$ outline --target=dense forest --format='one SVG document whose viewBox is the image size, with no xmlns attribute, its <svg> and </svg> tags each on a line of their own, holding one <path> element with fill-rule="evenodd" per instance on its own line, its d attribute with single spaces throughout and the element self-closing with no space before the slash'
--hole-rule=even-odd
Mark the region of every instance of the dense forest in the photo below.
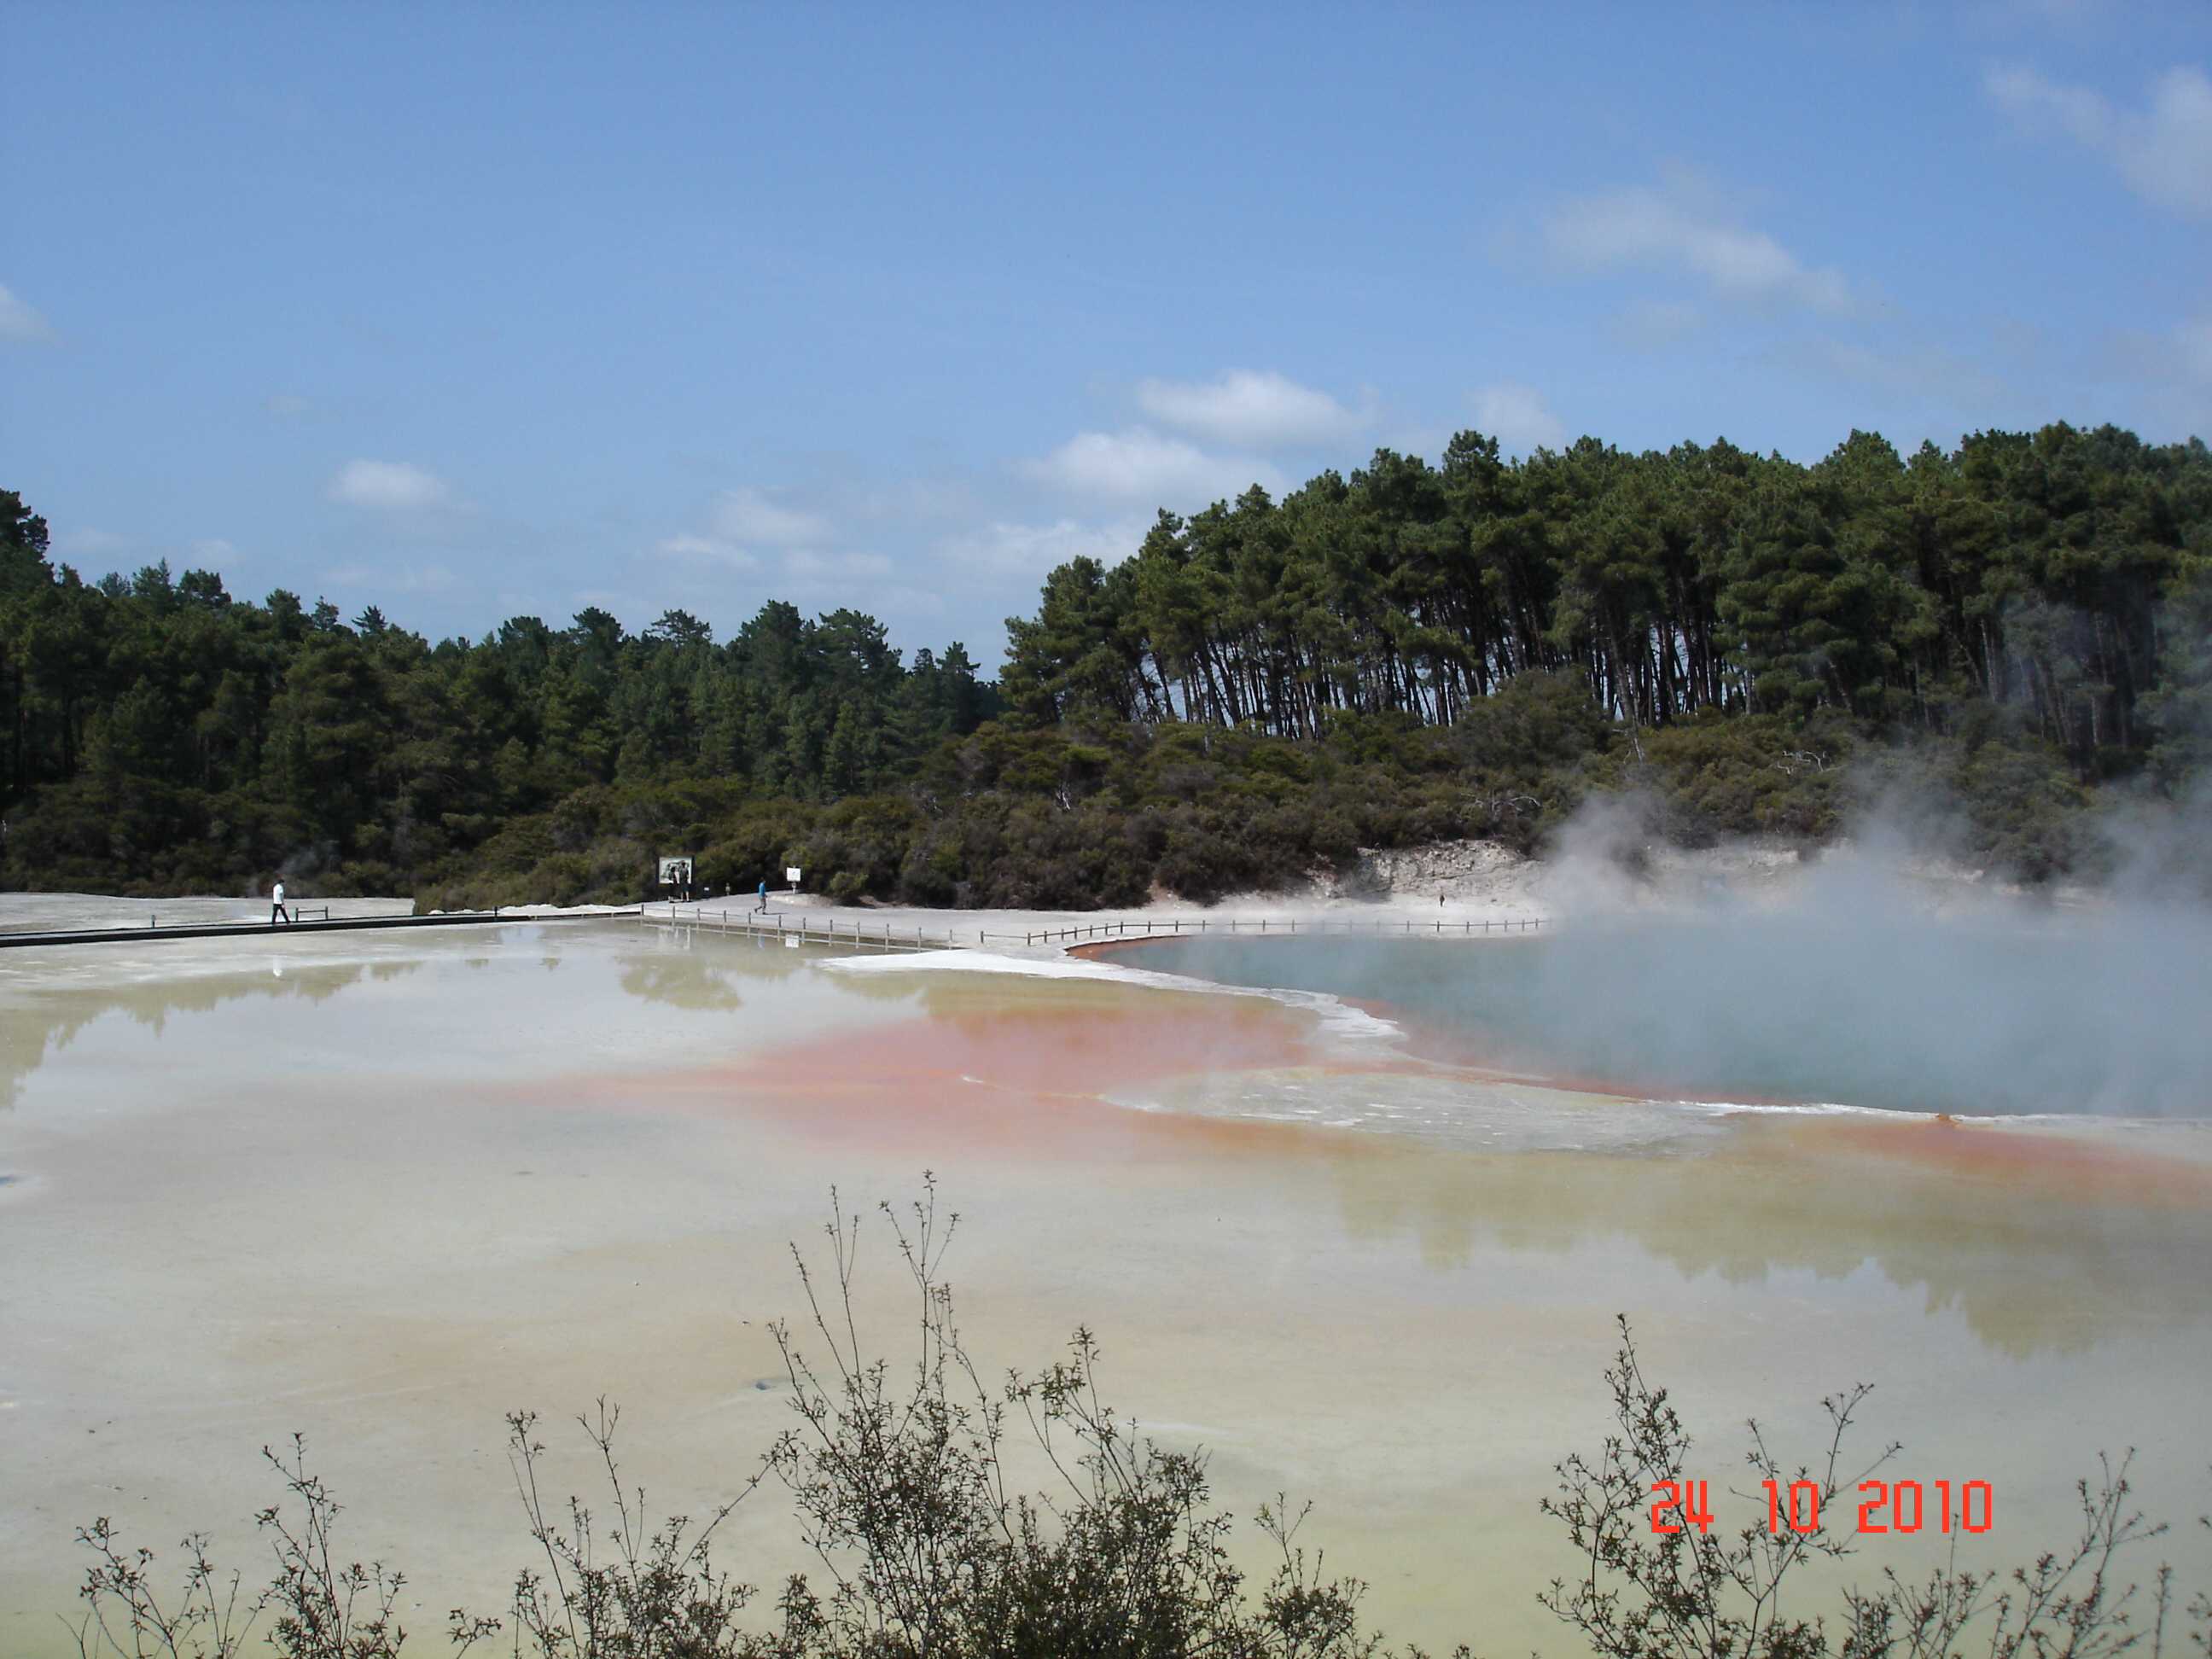
<svg viewBox="0 0 2212 1659">
<path fill-rule="evenodd" d="M 726 641 L 681 611 L 634 635 L 596 609 L 562 628 L 518 617 L 479 640 L 425 641 L 369 608 L 351 618 L 280 590 L 257 605 L 233 599 L 217 573 L 154 567 L 91 582 L 49 559 L 46 525 L 18 496 L 0 491 L 0 794 L 8 885 L 141 892 L 246 890 L 282 872 L 319 891 L 416 893 L 424 904 L 639 897 L 657 851 L 694 851 L 703 885 L 740 889 L 793 861 L 836 894 L 941 904 L 1121 905 L 1161 889 L 1201 899 L 1340 866 L 1359 849 L 1482 834 L 1532 848 L 1592 791 L 1630 790 L 1652 832 L 1692 844 L 1754 830 L 1820 840 L 1877 794 L 1952 802 L 1955 850 L 2031 879 L 2096 867 L 2092 807 L 2110 797 L 2182 799 L 2203 776 L 2212 717 L 2212 454 L 2201 441 L 2156 447 L 2118 429 L 2054 426 L 1911 455 L 1861 432 L 1810 467 L 1719 444 L 1630 454 L 1589 440 L 1512 462 L 1479 434 L 1454 438 L 1438 465 L 1384 450 L 1349 477 L 1327 471 L 1279 501 L 1256 489 L 1184 520 L 1165 513 L 1121 564 L 1079 559 L 1052 572 L 994 683 L 957 644 L 904 658 L 872 617 L 769 604 Z"/>
</svg>

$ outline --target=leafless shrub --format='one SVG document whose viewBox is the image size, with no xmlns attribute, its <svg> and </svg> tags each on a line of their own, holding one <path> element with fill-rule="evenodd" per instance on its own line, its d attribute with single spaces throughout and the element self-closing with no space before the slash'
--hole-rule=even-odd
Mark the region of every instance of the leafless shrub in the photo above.
<svg viewBox="0 0 2212 1659">
<path fill-rule="evenodd" d="M 509 1458 L 532 1539 L 545 1559 L 545 1569 L 526 1568 L 517 1576 L 511 1607 L 516 1652 L 532 1651 L 548 1659 L 738 1659 L 765 1650 L 734 1622 L 755 1592 L 715 1567 L 712 1554 L 713 1534 L 761 1478 L 757 1475 L 699 1523 L 676 1515 L 649 1533 L 644 1488 L 625 1488 L 613 1444 L 621 1412 L 601 1398 L 594 1415 L 576 1419 L 594 1449 L 611 1498 L 614 1521 L 601 1538 L 592 1510 L 574 1496 L 567 1499 L 565 1527 L 550 1516 L 538 1477 L 546 1448 L 535 1439 L 536 1413 L 509 1413 Z M 495 1629 L 499 1621 L 483 1618 L 472 1625 Z"/>
<path fill-rule="evenodd" d="M 626 1485 L 615 1447 L 620 1413 L 605 1401 L 580 1421 L 612 1508 L 547 1502 L 535 1414 L 511 1414 L 509 1450 L 519 1498 L 541 1561 L 518 1573 L 506 1620 L 453 1612 L 445 1633 L 456 1653 L 502 1635 L 516 1659 L 1376 1659 L 1382 1639 L 1361 1627 L 1362 1583 L 1336 1577 L 1297 1541 L 1306 1513 L 1279 1496 L 1256 1516 L 1274 1562 L 1264 1583 L 1251 1583 L 1230 1555 L 1234 1519 L 1213 1503 L 1204 1451 L 1161 1447 L 1101 1397 L 1099 1345 L 1087 1328 L 1042 1373 L 987 1381 L 962 1340 L 944 1259 L 958 1224 L 925 1176 L 924 1195 L 902 1212 L 880 1206 L 914 1294 L 907 1358 L 886 1359 L 864 1334 L 855 1303 L 861 1220 L 832 1200 L 826 1273 L 793 1249 L 809 1316 L 802 1328 L 775 1327 L 796 1419 L 732 1497 L 697 1521 L 678 1515 L 651 1526 L 644 1489 Z M 2156 1659 L 2172 1634 L 2212 1659 L 2212 1599 L 2199 1593 L 2177 1613 L 2171 1571 L 2158 1568 L 2147 1598 L 2122 1571 L 2123 1558 L 2164 1532 L 2133 1508 L 2126 1458 L 2079 1485 L 2082 1528 L 2070 1546 L 2005 1573 L 1963 1571 L 1954 1557 L 1919 1581 L 1887 1572 L 1872 1589 L 1845 1590 L 1831 1621 L 1784 1612 L 1784 1587 L 1808 1560 L 1847 1557 L 1850 1544 L 1824 1528 L 1650 1530 L 1654 1483 L 1685 1480 L 1693 1443 L 1668 1395 L 1644 1375 L 1626 1319 L 1607 1380 L 1616 1428 L 1594 1457 L 1569 1455 L 1541 1510 L 1562 1524 L 1583 1565 L 1539 1596 L 1601 1659 L 2111 1659 L 2145 1644 Z M 289 1458 L 264 1449 L 289 1498 L 256 1517 L 275 1549 L 275 1575 L 251 1601 L 193 1534 L 175 1590 L 158 1584 L 151 1551 L 127 1549 L 106 1517 L 78 1533 L 92 1553 L 76 1636 L 81 1659 L 240 1659 L 253 1636 L 283 1659 L 401 1659 L 403 1575 L 380 1563 L 347 1564 L 334 1542 L 341 1509 L 295 1437 Z M 739 1625 L 757 1593 L 714 1562 L 718 1531 L 737 1505 L 770 1480 L 787 1494 L 820 1573 L 787 1580 L 768 1629 Z M 1812 1485 L 1824 1510 L 1900 1449 L 1892 1443 L 1850 1475 L 1844 1448 L 1869 1389 L 1862 1384 L 1826 1399 L 1827 1441 L 1814 1462 L 1788 1471 L 1754 1420 L 1743 1462 L 1757 1480 Z M 1018 1489 L 1006 1459 L 1016 1447 L 1034 1447 L 1052 1473 L 1045 1491 Z"/>
<path fill-rule="evenodd" d="M 304 1437 L 295 1435 L 289 1460 L 266 1446 L 262 1454 L 301 1507 L 296 1524 L 280 1504 L 258 1512 L 256 1522 L 274 1544 L 276 1570 L 268 1585 L 241 1607 L 242 1574 L 219 1572 L 208 1556 L 205 1534 L 189 1534 L 181 1544 L 187 1555 L 181 1583 L 174 1595 L 165 1595 L 155 1578 L 155 1553 L 144 1547 L 126 1551 L 109 1518 L 100 1517 L 76 1535 L 96 1556 L 79 1591 L 88 1609 L 73 1631 L 82 1659 L 238 1659 L 264 1613 L 273 1613 L 264 1644 L 285 1659 L 398 1659 L 407 1635 L 394 1610 L 407 1578 L 382 1563 L 348 1563 L 334 1551 L 335 1522 L 343 1510 L 321 1478 L 307 1468 Z M 497 1621 L 471 1620 L 456 1611 L 448 1632 L 457 1654 L 496 1632 Z"/>
<path fill-rule="evenodd" d="M 1584 1566 L 1574 1580 L 1556 1579 L 1539 1598 L 1604 1659 L 1961 1659 L 1970 1650 L 1990 1659 L 2108 1659 L 2148 1641 L 2153 1659 L 2163 1652 L 2173 1608 L 2171 1568 L 2155 1569 L 2147 1628 L 2138 1585 L 2119 1577 L 2119 1557 L 2166 1532 L 2130 1506 L 2130 1461 L 2100 1459 L 2100 1479 L 2077 1484 L 2083 1526 L 2070 1547 L 2004 1573 L 1961 1570 L 1955 1554 L 1919 1582 L 1887 1571 L 1875 1589 L 1844 1590 L 1837 1626 L 1783 1613 L 1784 1581 L 1808 1559 L 1850 1556 L 1852 1546 L 1822 1525 L 1802 1532 L 1751 1525 L 1732 1534 L 1685 1523 L 1675 1532 L 1654 1532 L 1650 1505 L 1658 1483 L 1684 1481 L 1692 1443 L 1666 1391 L 1647 1380 L 1625 1316 L 1616 1358 L 1607 1372 L 1617 1428 L 1594 1461 L 1576 1453 L 1558 1464 L 1559 1493 L 1542 1501 L 1541 1511 L 1562 1522 Z M 1871 1388 L 1863 1383 L 1822 1401 L 1831 1428 L 1819 1462 L 1787 1476 L 1754 1420 L 1744 1461 L 1761 1481 L 1810 1481 L 1818 1488 L 1821 1512 L 1902 1448 L 1890 1443 L 1857 1476 L 1840 1477 L 1845 1440 Z M 2203 1653 L 2212 1633 L 2212 1601 L 2199 1594 L 2183 1614 L 2205 1626 L 2188 1638 Z"/>
</svg>

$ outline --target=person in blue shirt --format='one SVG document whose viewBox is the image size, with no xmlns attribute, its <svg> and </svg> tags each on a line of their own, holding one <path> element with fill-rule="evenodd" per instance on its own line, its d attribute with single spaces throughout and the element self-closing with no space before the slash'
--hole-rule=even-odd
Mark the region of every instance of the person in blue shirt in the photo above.
<svg viewBox="0 0 2212 1659">
<path fill-rule="evenodd" d="M 768 893 L 766 879 L 763 878 L 759 884 L 757 892 L 757 910 L 764 915 L 768 909 Z"/>
</svg>

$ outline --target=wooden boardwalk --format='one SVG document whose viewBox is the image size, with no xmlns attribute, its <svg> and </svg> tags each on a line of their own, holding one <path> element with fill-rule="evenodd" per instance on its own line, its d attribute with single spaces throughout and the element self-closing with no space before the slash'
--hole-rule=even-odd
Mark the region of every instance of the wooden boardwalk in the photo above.
<svg viewBox="0 0 2212 1659">
<path fill-rule="evenodd" d="M 641 918 L 657 926 L 700 928 L 800 944 L 846 945 L 873 949 L 920 951 L 1018 945 L 1026 949 L 1073 944 L 1221 936 L 1331 936 L 1474 938 L 1534 933 L 1545 927 L 1541 918 L 1440 919 L 1429 922 L 1407 916 L 1389 918 L 1180 915 L 1114 919 L 1014 932 L 923 926 L 816 915 L 805 909 L 763 913 L 754 908 L 672 905 L 641 908 Z"/>
<path fill-rule="evenodd" d="M 1535 932 L 1545 926 L 1538 918 L 1449 919 L 1266 916 L 1180 915 L 1111 918 L 1018 931 L 939 927 L 813 914 L 805 909 L 763 913 L 750 908 L 641 905 L 626 912 L 542 913 L 526 910 L 338 917 L 277 924 L 251 921 L 160 925 L 159 901 L 150 901 L 146 926 L 0 932 L 0 949 L 82 944 L 167 942 L 187 939 L 316 933 L 586 921 L 627 915 L 660 926 L 693 927 L 809 944 L 910 951 L 1018 946 L 1029 950 L 1078 944 L 1210 936 L 1335 936 L 1470 938 Z"/>
<path fill-rule="evenodd" d="M 915 951 L 986 948 L 989 943 L 1013 943 L 1024 936 L 973 930 L 938 929 L 840 920 L 836 915 L 820 918 L 804 909 L 763 914 L 757 909 L 674 905 L 644 908 L 643 919 L 657 927 L 709 929 L 716 932 L 786 941 L 794 946 L 803 944 L 852 945 L 865 948 Z"/>
<path fill-rule="evenodd" d="M 288 935 L 291 933 L 544 922 L 593 919 L 590 916 L 520 911 L 458 912 L 428 915 L 381 915 L 336 918 L 277 924 L 253 921 L 159 925 L 159 901 L 150 901 L 146 927 L 43 930 L 0 933 L 0 949 L 62 945 L 166 942 L 193 939 Z"/>
</svg>

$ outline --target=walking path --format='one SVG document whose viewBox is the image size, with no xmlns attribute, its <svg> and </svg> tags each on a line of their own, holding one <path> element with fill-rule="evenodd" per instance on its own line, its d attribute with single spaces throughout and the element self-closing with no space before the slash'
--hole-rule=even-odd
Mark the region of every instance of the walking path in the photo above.
<svg viewBox="0 0 2212 1659">
<path fill-rule="evenodd" d="M 653 925 L 906 951 L 958 949 L 1042 958 L 1060 957 L 1079 945 L 1182 937 L 1316 935 L 1444 938 L 1530 936 L 1547 925 L 1547 917 L 1535 914 L 1504 914 L 1490 906 L 1357 903 L 1224 910 L 1182 906 L 1149 907 L 1118 913 L 1030 910 L 965 911 L 893 907 L 842 906 L 772 893 L 765 914 L 746 896 L 733 895 L 730 902 L 648 903 L 637 914 Z"/>
<path fill-rule="evenodd" d="M 1335 935 L 1464 938 L 1531 935 L 1549 924 L 1540 906 L 1507 912 L 1492 901 L 1431 906 L 1411 901 L 1304 902 L 1253 897 L 1211 909 L 1173 902 L 1110 913 L 1036 909 L 963 910 L 835 904 L 813 895 L 772 893 L 764 914 L 748 894 L 688 904 L 599 905 L 415 915 L 410 899 L 312 899 L 288 906 L 295 920 L 271 926 L 266 899 L 202 897 L 137 899 L 73 894 L 0 894 L 0 948 L 381 929 L 549 922 L 617 916 L 657 924 L 907 951 L 960 949 L 1038 958 L 1055 958 L 1082 945 L 1175 937 Z"/>
</svg>

